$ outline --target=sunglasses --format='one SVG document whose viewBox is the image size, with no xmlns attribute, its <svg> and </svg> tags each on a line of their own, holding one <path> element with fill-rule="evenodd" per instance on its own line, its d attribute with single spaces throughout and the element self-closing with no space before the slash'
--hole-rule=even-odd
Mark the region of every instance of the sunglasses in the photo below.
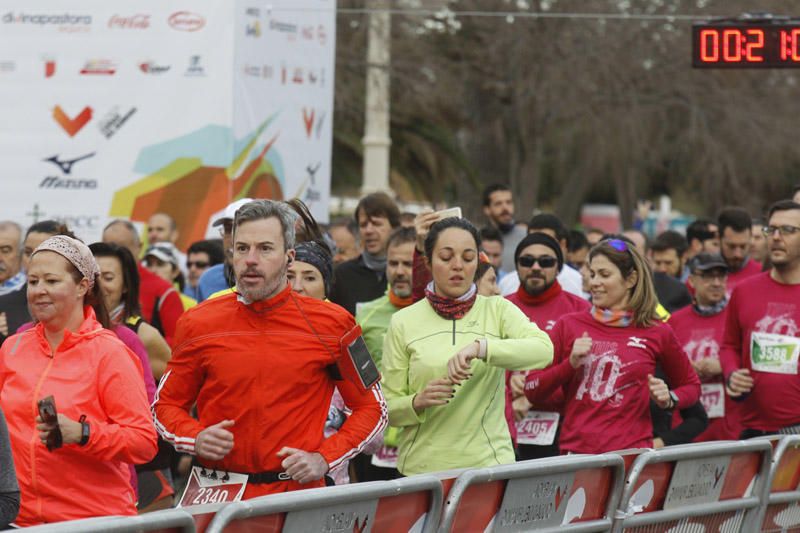
<svg viewBox="0 0 800 533">
<path fill-rule="evenodd" d="M 536 257 L 527 255 L 523 255 L 518 258 L 518 264 L 523 267 L 528 268 L 532 267 L 534 264 L 538 263 L 541 268 L 551 268 L 557 265 L 557 258 L 550 256 L 544 256 Z"/>
<path fill-rule="evenodd" d="M 205 268 L 209 266 L 209 262 L 199 261 L 187 261 L 187 268 L 191 269 L 191 268 L 195 267 L 201 269 Z"/>
<path fill-rule="evenodd" d="M 605 242 L 614 249 L 620 252 L 629 252 L 628 246 L 626 242 L 620 239 L 610 239 Z"/>
</svg>

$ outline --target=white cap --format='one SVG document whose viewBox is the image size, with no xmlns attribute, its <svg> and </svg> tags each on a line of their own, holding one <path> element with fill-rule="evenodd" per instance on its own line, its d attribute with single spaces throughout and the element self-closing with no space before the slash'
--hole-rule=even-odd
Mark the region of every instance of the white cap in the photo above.
<svg viewBox="0 0 800 533">
<path fill-rule="evenodd" d="M 243 198 L 230 203 L 225 209 L 223 215 L 218 218 L 212 223 L 212 228 L 223 224 L 227 220 L 233 220 L 235 216 L 236 211 L 241 207 L 246 204 L 254 200 L 250 198 Z"/>
</svg>

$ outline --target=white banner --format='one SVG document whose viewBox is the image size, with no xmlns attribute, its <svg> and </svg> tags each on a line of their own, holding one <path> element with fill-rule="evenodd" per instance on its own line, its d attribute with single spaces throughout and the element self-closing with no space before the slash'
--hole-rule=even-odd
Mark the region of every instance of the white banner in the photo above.
<svg viewBox="0 0 800 533">
<path fill-rule="evenodd" d="M 54 218 L 64 221 L 89 243 L 100 238 L 103 225 L 117 216 L 143 223 L 155 212 L 166 212 L 177 220 L 183 247 L 206 236 L 210 217 L 239 197 L 303 198 L 320 220 L 327 221 L 332 131 L 335 29 L 335 0 L 272 0 L 268 2 L 219 0 L 112 2 L 80 0 L 66 4 L 57 0 L 4 1 L 0 19 L 0 153 L 5 172 L 0 200 L 0 219 L 13 219 L 26 227 L 35 221 Z M 261 76 L 253 76 L 257 65 Z"/>
</svg>

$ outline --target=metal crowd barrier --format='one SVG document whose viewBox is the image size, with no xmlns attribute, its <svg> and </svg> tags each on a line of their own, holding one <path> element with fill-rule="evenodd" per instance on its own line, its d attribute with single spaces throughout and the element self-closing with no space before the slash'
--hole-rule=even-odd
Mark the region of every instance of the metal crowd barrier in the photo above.
<svg viewBox="0 0 800 533">
<path fill-rule="evenodd" d="M 763 438 L 771 443 L 774 448 L 772 464 L 770 474 L 768 499 L 762 510 L 761 529 L 762 533 L 780 533 L 788 531 L 800 531 L 800 456 L 800 434 L 778 437 L 774 436 Z"/>
<path fill-rule="evenodd" d="M 605 532 L 610 531 L 624 481 L 624 463 L 620 456 L 613 454 L 598 455 L 577 455 L 541 459 L 466 471 L 459 475 L 448 494 L 444 507 L 439 532 L 443 533 L 469 531 Z"/>
<path fill-rule="evenodd" d="M 659 450 L 633 450 L 601 455 L 572 455 L 485 468 L 278 494 L 230 504 L 218 504 L 167 510 L 131 517 L 100 517 L 25 528 L 24 531 L 61 533 L 138 532 L 170 533 L 239 532 L 261 530 L 286 532 L 326 531 L 444 533 L 468 531 L 605 532 L 669 532 L 767 533 L 800 532 L 800 435 L 705 443 L 670 447 Z"/>
<path fill-rule="evenodd" d="M 43 532 L 52 533 L 107 533 L 112 531 L 116 533 L 135 533 L 146 532 L 169 533 L 196 533 L 195 522 L 192 515 L 180 509 L 169 509 L 167 510 L 127 517 L 118 516 L 92 518 L 48 524 L 26 528 L 19 530 L 34 533 Z"/>
<path fill-rule="evenodd" d="M 205 531 L 209 533 L 256 531 L 280 531 L 284 533 L 305 533 L 311 531 L 372 531 L 377 532 L 394 531 L 431 533 L 436 530 L 442 507 L 442 484 L 435 476 L 421 475 L 390 481 L 381 481 L 315 489 L 272 495 L 229 504 L 218 511 Z"/>
<path fill-rule="evenodd" d="M 692 444 L 645 451 L 632 463 L 614 524 L 613 533 L 666 531 L 675 532 L 738 532 L 751 533 L 759 530 L 761 512 L 768 494 L 772 452 L 771 444 L 764 440 L 751 440 Z"/>
</svg>

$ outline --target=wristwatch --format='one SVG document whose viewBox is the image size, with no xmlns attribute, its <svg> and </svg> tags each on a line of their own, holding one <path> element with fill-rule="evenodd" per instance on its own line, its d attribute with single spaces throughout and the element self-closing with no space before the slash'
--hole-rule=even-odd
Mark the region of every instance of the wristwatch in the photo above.
<svg viewBox="0 0 800 533">
<path fill-rule="evenodd" d="M 81 424 L 81 439 L 78 444 L 82 447 L 88 443 L 90 436 L 90 426 L 89 422 L 86 422 L 86 415 L 81 415 L 79 421 Z"/>
<path fill-rule="evenodd" d="M 677 407 L 679 399 L 677 395 L 672 391 L 670 391 L 669 394 L 672 403 L 669 408 L 669 409 L 673 409 Z"/>
</svg>

